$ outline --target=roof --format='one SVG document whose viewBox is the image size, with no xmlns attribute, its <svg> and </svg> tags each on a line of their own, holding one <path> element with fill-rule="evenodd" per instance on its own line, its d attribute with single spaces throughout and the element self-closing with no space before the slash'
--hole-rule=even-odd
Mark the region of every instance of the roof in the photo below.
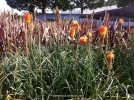
<svg viewBox="0 0 134 100">
<path fill-rule="evenodd" d="M 102 12 L 97 12 L 94 14 L 94 18 L 96 19 L 100 19 L 101 18 L 99 17 L 104 18 L 106 12 L 107 13 L 110 15 L 111 20 L 116 20 L 118 18 L 122 18 L 126 21 L 130 21 L 128 20 L 133 21 L 134 21 L 134 6 L 130 6 L 128 7 L 124 7 L 116 9 L 101 11 Z M 82 18 L 87 17 L 85 15 L 81 15 L 80 18 Z M 88 14 L 89 17 L 91 14 Z"/>
<path fill-rule="evenodd" d="M 106 10 L 116 9 L 118 7 L 115 5 L 111 6 L 107 6 L 95 9 L 94 10 L 86 9 L 83 10 L 83 14 L 90 14 L 94 12 L 98 12 Z M 71 11 L 70 10 L 64 11 L 61 10 L 61 12 L 60 10 L 61 14 L 81 14 L 81 9 L 80 8 L 76 8 Z"/>
</svg>

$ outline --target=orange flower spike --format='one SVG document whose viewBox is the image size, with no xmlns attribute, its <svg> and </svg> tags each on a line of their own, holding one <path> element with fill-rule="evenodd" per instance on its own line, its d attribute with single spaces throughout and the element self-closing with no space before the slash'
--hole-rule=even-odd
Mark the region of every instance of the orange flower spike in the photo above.
<svg viewBox="0 0 134 100">
<path fill-rule="evenodd" d="M 106 53 L 106 57 L 108 61 L 108 62 L 112 60 L 113 59 L 115 55 L 113 51 L 110 51 Z"/>
<path fill-rule="evenodd" d="M 103 26 L 105 25 L 101 26 L 100 26 L 99 30 L 100 34 L 101 37 L 105 37 L 107 30 L 107 26 Z"/>
<path fill-rule="evenodd" d="M 30 23 L 31 17 L 30 13 L 26 13 L 24 16 L 25 21 L 28 25 Z"/>
<path fill-rule="evenodd" d="M 79 42 L 81 44 L 82 44 L 86 43 L 88 39 L 87 36 L 82 36 L 84 37 L 80 37 Z"/>
<path fill-rule="evenodd" d="M 75 29 L 77 33 L 78 31 L 79 33 L 80 28 L 79 24 Z"/>
<path fill-rule="evenodd" d="M 72 26 L 74 27 L 78 27 L 78 22 L 75 20 L 73 20 Z"/>
<path fill-rule="evenodd" d="M 131 31 L 131 33 L 134 33 L 134 28 L 132 28 Z"/>
<path fill-rule="evenodd" d="M 114 57 L 115 56 L 113 51 L 110 51 L 106 53 L 106 58 L 108 62 L 107 65 L 108 70 L 112 70 L 113 66 L 112 65 L 112 60 Z"/>
<path fill-rule="evenodd" d="M 123 19 L 119 19 L 119 24 L 123 24 L 124 22 L 124 20 Z"/>
<path fill-rule="evenodd" d="M 75 34 L 75 30 L 76 29 L 72 28 L 70 30 L 70 35 L 73 41 Z"/>
<path fill-rule="evenodd" d="M 75 20 L 73 20 L 72 25 L 72 26 L 75 30 L 77 34 L 78 31 L 79 33 L 80 27 L 77 21 Z"/>
<path fill-rule="evenodd" d="M 33 22 L 29 24 L 29 30 L 32 31 L 33 31 L 34 27 L 34 23 Z"/>
</svg>

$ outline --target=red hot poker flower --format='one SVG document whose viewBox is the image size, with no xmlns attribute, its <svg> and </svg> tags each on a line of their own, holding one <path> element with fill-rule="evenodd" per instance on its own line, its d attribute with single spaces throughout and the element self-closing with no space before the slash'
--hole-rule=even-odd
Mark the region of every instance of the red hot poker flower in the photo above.
<svg viewBox="0 0 134 100">
<path fill-rule="evenodd" d="M 82 36 L 84 37 L 80 37 L 79 42 L 81 44 L 82 44 L 86 43 L 88 39 L 87 36 Z"/>
<path fill-rule="evenodd" d="M 25 21 L 28 25 L 30 23 L 31 17 L 30 13 L 26 13 L 24 16 Z"/>
</svg>

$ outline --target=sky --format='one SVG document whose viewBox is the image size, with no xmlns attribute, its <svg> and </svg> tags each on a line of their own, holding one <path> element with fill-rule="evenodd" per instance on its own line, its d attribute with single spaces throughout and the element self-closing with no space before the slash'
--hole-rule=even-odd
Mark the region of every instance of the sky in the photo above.
<svg viewBox="0 0 134 100">
<path fill-rule="evenodd" d="M 7 6 L 7 2 L 4 0 L 0 0 L 0 13 L 6 11 L 6 12 L 9 11 L 15 13 L 19 14 L 17 15 L 22 15 L 23 12 L 18 11 L 17 9 L 12 9 L 8 4 Z"/>
<path fill-rule="evenodd" d="M 3 12 L 5 10 L 11 10 L 11 7 L 8 6 L 5 0 L 0 0 L 0 12 Z"/>
</svg>

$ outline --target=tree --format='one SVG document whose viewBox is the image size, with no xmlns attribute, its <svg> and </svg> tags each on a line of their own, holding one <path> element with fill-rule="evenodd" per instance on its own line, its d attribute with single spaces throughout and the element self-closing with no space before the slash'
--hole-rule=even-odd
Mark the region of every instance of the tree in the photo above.
<svg viewBox="0 0 134 100">
<path fill-rule="evenodd" d="M 106 6 L 110 6 L 118 4 L 116 2 L 116 0 L 107 0 L 105 4 Z"/>
<path fill-rule="evenodd" d="M 95 9 L 99 7 L 103 7 L 105 3 L 105 0 L 86 0 L 87 8 L 91 9 Z"/>
<path fill-rule="evenodd" d="M 55 9 L 57 5 L 59 8 L 60 9 L 64 10 L 62 11 L 68 10 L 72 10 L 74 8 L 74 4 L 69 1 L 71 0 L 6 0 L 8 4 L 9 5 L 13 8 L 17 8 L 19 10 L 25 9 L 29 10 L 30 7 L 31 9 L 31 5 L 35 5 L 34 6 L 39 8 L 42 9 L 42 13 L 45 13 L 45 9 L 48 8 Z"/>
<path fill-rule="evenodd" d="M 80 2 L 81 14 L 83 14 L 83 8 L 84 10 L 83 5 L 83 0 L 80 0 Z"/>
<path fill-rule="evenodd" d="M 48 7 L 49 7 L 50 1 L 51 0 L 6 0 L 8 5 L 12 7 L 13 8 L 17 8 L 19 10 L 29 10 L 30 12 L 31 8 L 36 7 L 40 8 L 41 10 L 42 8 L 42 13 L 45 13 L 45 8 Z"/>
<path fill-rule="evenodd" d="M 76 7 L 80 7 L 81 9 L 81 14 L 83 14 L 83 10 L 87 8 L 91 9 L 95 9 L 95 8 L 104 6 L 105 2 L 105 0 L 74 0 L 75 4 L 76 2 Z"/>
<path fill-rule="evenodd" d="M 71 10 L 75 7 L 73 3 L 71 2 L 69 1 L 71 0 L 53 0 L 53 2 L 51 4 L 50 8 L 55 9 L 57 5 L 58 7 L 58 8 L 64 11 L 69 10 Z"/>
<path fill-rule="evenodd" d="M 36 0 L 35 3 L 35 4 L 38 8 L 42 9 L 42 13 L 45 14 L 45 9 L 50 6 L 51 1 L 49 0 Z"/>
<path fill-rule="evenodd" d="M 117 6 L 120 7 L 130 6 L 134 6 L 134 0 L 116 0 Z"/>
<path fill-rule="evenodd" d="M 21 0 L 6 0 L 7 4 L 13 8 L 17 8 L 19 10 L 20 7 L 21 9 L 21 4 L 23 4 L 23 1 Z"/>
<path fill-rule="evenodd" d="M 53 9 L 57 8 L 55 7 L 58 6 L 58 8 L 64 11 L 69 10 L 71 10 L 77 7 L 78 9 L 80 6 L 81 10 L 81 14 L 83 14 L 83 10 L 87 8 L 92 9 L 99 7 L 100 7 L 104 6 L 105 0 L 6 0 L 7 2 L 11 7 L 19 9 L 19 10 L 26 9 L 30 10 L 31 9 L 34 7 L 38 7 L 38 8 L 42 9 L 42 13 L 45 13 L 45 9 L 48 8 Z M 35 5 L 33 6 L 30 5 Z"/>
</svg>

